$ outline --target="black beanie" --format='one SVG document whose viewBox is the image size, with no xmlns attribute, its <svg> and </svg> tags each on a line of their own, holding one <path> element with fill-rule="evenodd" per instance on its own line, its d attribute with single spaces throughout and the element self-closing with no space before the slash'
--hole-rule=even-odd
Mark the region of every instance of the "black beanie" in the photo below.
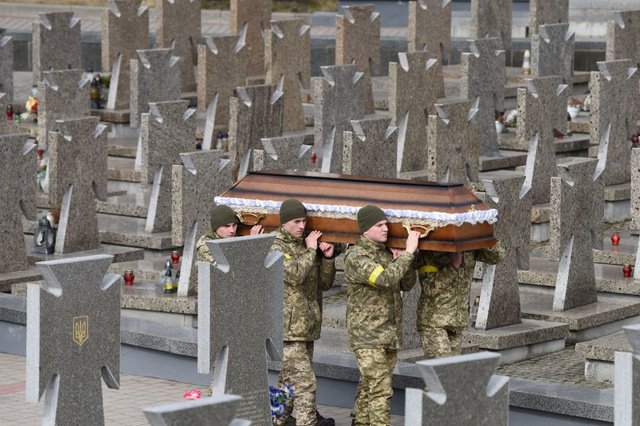
<svg viewBox="0 0 640 426">
<path fill-rule="evenodd" d="M 379 222 L 387 219 L 385 214 L 379 207 L 372 205 L 367 205 L 358 210 L 357 217 L 359 228 L 361 233 L 363 233 Z"/>
<path fill-rule="evenodd" d="M 302 203 L 298 200 L 294 199 L 288 199 L 282 203 L 280 209 L 279 213 L 280 217 L 280 223 L 283 224 L 292 220 L 300 218 L 307 218 L 307 213 L 306 209 Z"/>
<path fill-rule="evenodd" d="M 212 231 L 215 232 L 217 228 L 232 223 L 238 223 L 239 220 L 233 209 L 225 205 L 217 205 L 211 209 L 211 217 L 210 222 Z"/>
</svg>

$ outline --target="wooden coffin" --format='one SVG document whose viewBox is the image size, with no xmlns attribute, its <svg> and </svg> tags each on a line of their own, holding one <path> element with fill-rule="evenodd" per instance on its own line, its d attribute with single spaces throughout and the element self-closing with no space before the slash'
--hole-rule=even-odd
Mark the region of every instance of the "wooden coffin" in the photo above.
<svg viewBox="0 0 640 426">
<path fill-rule="evenodd" d="M 226 204 L 236 211 L 241 220 L 239 235 L 247 235 L 251 225 L 260 224 L 269 232 L 279 226 L 279 207 L 281 202 L 293 197 L 304 203 L 308 210 L 307 229 L 323 231 L 322 241 L 337 243 L 354 243 L 360 235 L 356 218 L 357 209 L 371 203 L 385 210 L 389 221 L 389 247 L 404 248 L 409 228 L 418 230 L 423 234 L 419 245 L 419 249 L 453 252 L 494 246 L 493 225 L 497 216 L 497 211 L 489 208 L 461 184 L 441 184 L 424 181 L 369 178 L 354 176 L 308 172 L 304 173 L 280 170 L 251 172 L 215 200 L 216 204 Z"/>
</svg>

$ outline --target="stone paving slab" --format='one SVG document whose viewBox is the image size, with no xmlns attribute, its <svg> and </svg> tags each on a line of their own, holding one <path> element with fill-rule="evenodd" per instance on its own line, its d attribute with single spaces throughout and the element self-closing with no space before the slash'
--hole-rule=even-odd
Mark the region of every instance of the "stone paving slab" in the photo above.
<svg viewBox="0 0 640 426">
<path fill-rule="evenodd" d="M 494 350 L 499 350 L 508 349 L 537 344 L 565 338 L 569 336 L 569 330 L 566 323 L 557 323 L 546 321 L 539 321 L 528 319 L 523 319 L 521 324 L 512 325 L 489 330 L 482 330 L 470 328 L 465 333 L 465 342 L 478 346 L 483 349 Z"/>
<path fill-rule="evenodd" d="M 501 157 L 492 157 L 480 156 L 479 161 L 480 161 L 479 170 L 481 172 L 485 172 L 502 169 L 511 169 L 516 167 L 526 165 L 527 154 L 520 151 L 500 150 Z"/>
<path fill-rule="evenodd" d="M 601 361 L 614 362 L 615 352 L 632 352 L 632 348 L 623 331 L 621 331 L 616 333 L 598 338 L 590 341 L 577 343 L 575 346 L 575 351 L 585 359 L 599 360 Z"/>
</svg>

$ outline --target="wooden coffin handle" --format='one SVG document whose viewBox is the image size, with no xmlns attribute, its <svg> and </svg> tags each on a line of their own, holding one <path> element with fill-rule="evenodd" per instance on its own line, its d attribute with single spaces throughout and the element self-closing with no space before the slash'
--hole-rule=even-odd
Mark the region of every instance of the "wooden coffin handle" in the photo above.
<svg viewBox="0 0 640 426">
<path fill-rule="evenodd" d="M 432 225 L 426 225 L 412 224 L 408 222 L 404 222 L 402 226 L 407 231 L 407 235 L 410 231 L 416 231 L 420 232 L 419 238 L 425 238 L 428 234 L 436 229 L 436 227 Z"/>
<path fill-rule="evenodd" d="M 241 223 L 248 226 L 254 226 L 260 223 L 260 221 L 266 217 L 266 214 L 260 213 L 242 212 L 237 215 Z"/>
</svg>

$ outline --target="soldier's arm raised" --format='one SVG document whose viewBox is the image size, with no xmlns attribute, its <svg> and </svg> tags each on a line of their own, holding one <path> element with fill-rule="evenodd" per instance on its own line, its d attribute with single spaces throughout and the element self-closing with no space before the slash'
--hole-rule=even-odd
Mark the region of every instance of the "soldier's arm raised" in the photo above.
<svg viewBox="0 0 640 426">
<path fill-rule="evenodd" d="M 501 242 L 498 242 L 495 246 L 490 248 L 477 250 L 476 255 L 476 260 L 485 263 L 494 265 L 500 262 L 504 258 L 506 253 L 504 247 Z"/>
<path fill-rule="evenodd" d="M 316 250 L 307 247 L 304 252 L 296 256 L 286 252 L 287 250 L 274 245 L 273 249 L 279 251 L 283 254 L 284 264 L 284 281 L 286 285 L 297 286 L 301 286 L 309 272 L 313 268 L 316 255 Z"/>
<path fill-rule="evenodd" d="M 348 256 L 345 262 L 345 274 L 350 275 L 350 281 L 358 284 L 367 285 L 377 288 L 390 288 L 397 287 L 405 274 L 411 268 L 414 257 L 413 253 L 404 252 L 385 268 L 371 257 L 365 254 Z"/>
</svg>

